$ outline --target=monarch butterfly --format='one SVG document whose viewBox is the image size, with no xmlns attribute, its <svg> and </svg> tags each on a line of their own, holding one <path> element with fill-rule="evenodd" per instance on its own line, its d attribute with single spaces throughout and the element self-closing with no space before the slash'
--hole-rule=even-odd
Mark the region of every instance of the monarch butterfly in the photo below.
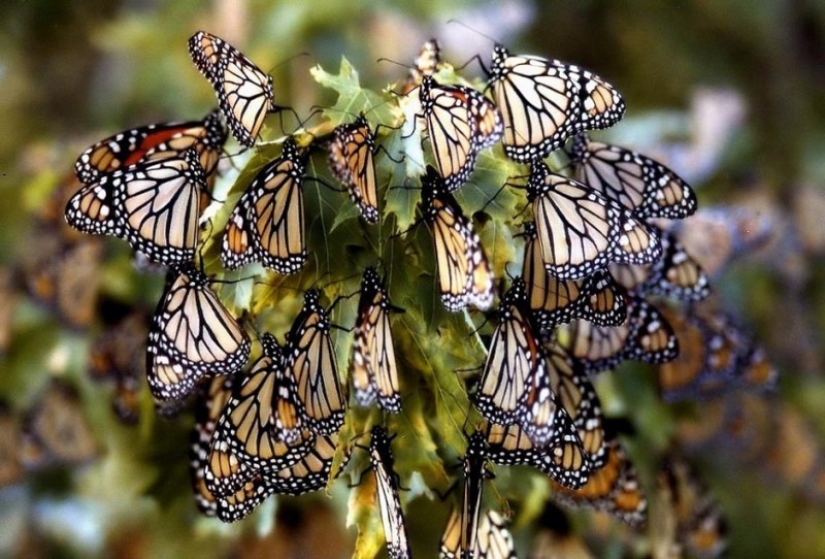
<svg viewBox="0 0 825 559">
<path fill-rule="evenodd" d="M 569 367 L 569 357 L 540 346 L 538 351 L 540 365 L 534 372 L 529 381 L 526 400 L 522 409 L 520 424 L 524 429 L 529 438 L 539 447 L 548 446 L 556 437 L 557 431 L 566 432 L 572 421 L 554 389 L 554 384 L 558 383 L 559 373 L 553 369 Z"/>
<path fill-rule="evenodd" d="M 15 484 L 24 479 L 24 470 L 20 458 L 20 427 L 16 418 L 12 413 L 6 402 L 2 401 L 0 405 L 0 488 Z"/>
<path fill-rule="evenodd" d="M 433 234 L 441 299 L 447 309 L 455 313 L 471 304 L 482 310 L 488 309 L 494 298 L 493 275 L 477 235 L 452 195 L 446 191 L 443 181 L 434 168 L 428 167 L 427 175 L 422 179 L 422 197 L 421 208 L 426 220 L 433 226 Z"/>
<path fill-rule="evenodd" d="M 546 271 L 540 250 L 536 244 L 536 231 L 534 222 L 526 222 L 522 235 L 525 239 L 525 244 L 522 275 L 526 283 L 533 319 L 541 330 L 549 330 L 557 325 L 579 318 L 600 326 L 617 326 L 625 320 L 627 313 L 624 290 L 605 271 L 600 271 L 582 280 L 560 280 Z"/>
<path fill-rule="evenodd" d="M 205 471 L 208 465 L 211 442 L 217 423 L 226 404 L 231 396 L 234 377 L 215 376 L 208 385 L 202 385 L 197 397 L 195 407 L 195 423 L 190 434 L 190 446 L 189 450 L 190 464 L 190 479 L 192 483 L 196 504 L 199 510 L 207 516 L 217 516 L 219 499 L 207 487 L 205 479 Z"/>
<path fill-rule="evenodd" d="M 773 233 L 778 230 L 776 220 L 769 213 L 740 206 L 720 206 L 704 207 L 688 218 L 670 224 L 669 229 L 710 276 L 718 275 L 731 261 L 763 246 L 771 239 Z"/>
<path fill-rule="evenodd" d="M 346 187 L 352 200 L 357 206 L 363 218 L 369 223 L 375 223 L 379 220 L 377 185 L 374 160 L 375 144 L 375 136 L 363 114 L 353 123 L 340 125 L 334 129 L 329 146 L 329 159 L 330 167 L 335 175 Z"/>
<path fill-rule="evenodd" d="M 694 214 L 698 206 L 695 194 L 689 185 L 668 168 L 651 159 L 630 150 L 614 145 L 590 141 L 586 134 L 578 134 L 573 143 L 571 158 L 575 171 L 575 178 L 632 211 L 635 216 L 642 218 L 662 217 L 672 219 L 681 219 Z"/>
<path fill-rule="evenodd" d="M 493 49 L 490 82 L 494 100 L 501 109 L 504 128 L 503 142 L 505 154 L 515 161 L 526 163 L 547 157 L 550 152 L 563 146 L 567 138 L 580 131 L 610 127 L 624 117 L 625 102 L 614 87 L 596 75 L 576 66 L 535 56 L 510 55 L 506 48 L 498 44 Z"/>
<path fill-rule="evenodd" d="M 728 545 L 727 534 L 727 521 L 714 496 L 701 481 L 689 463 L 683 457 L 670 453 L 663 461 L 662 467 L 657 478 L 657 484 L 665 502 L 669 505 L 670 513 L 675 524 L 675 545 L 692 556 L 705 558 L 722 557 Z"/>
<path fill-rule="evenodd" d="M 99 141 L 80 154 L 75 164 L 76 174 L 82 183 L 87 184 L 99 181 L 103 175 L 146 161 L 182 157 L 187 150 L 193 149 L 198 153 L 200 163 L 210 189 L 215 180 L 217 167 L 227 136 L 227 130 L 221 121 L 219 111 L 212 111 L 200 121 L 162 123 L 149 125 L 126 130 Z"/>
<path fill-rule="evenodd" d="M 671 232 L 656 229 L 660 237 L 663 253 L 662 257 L 651 265 L 610 264 L 609 269 L 610 273 L 616 281 L 629 291 L 643 295 L 650 294 L 666 296 L 688 301 L 699 301 L 707 297 L 711 291 L 707 275 L 699 264 L 687 251 Z"/>
<path fill-rule="evenodd" d="M 477 534 L 472 548 L 468 550 L 462 550 L 460 546 L 461 526 L 461 513 L 454 509 L 448 521 L 447 527 L 441 540 L 440 551 L 439 555 L 440 559 L 457 559 L 461 557 L 470 557 L 478 559 L 516 559 L 515 547 L 512 535 L 506 526 L 506 522 L 500 514 L 494 511 L 488 511 L 481 516 Z"/>
<path fill-rule="evenodd" d="M 559 336 L 558 341 L 570 353 L 573 358 L 581 361 L 588 373 L 595 373 L 609 369 L 626 360 L 636 360 L 656 364 L 673 360 L 679 354 L 679 344 L 672 327 L 658 309 L 650 303 L 636 296 L 630 296 L 628 304 L 628 319 L 619 327 L 598 327 L 584 321 L 576 320 L 563 328 L 563 334 Z"/>
<path fill-rule="evenodd" d="M 401 406 L 397 366 L 389 312 L 394 309 L 391 304 L 386 290 L 373 267 L 365 270 L 361 285 L 361 291 L 355 328 L 355 341 L 351 368 L 356 400 L 360 406 L 368 406 L 377 401 L 380 407 L 390 413 L 399 413 Z"/>
<path fill-rule="evenodd" d="M 147 369 L 149 386 L 155 398 L 162 401 L 173 400 L 182 400 L 192 392 L 197 381 L 204 375 L 223 375 L 230 376 L 238 372 L 248 360 L 251 345 L 247 334 L 220 301 L 209 285 L 209 278 L 190 264 L 172 268 L 167 276 L 165 289 L 155 312 L 150 330 L 147 348 Z"/>
<path fill-rule="evenodd" d="M 470 436 L 462 467 L 464 478 L 463 502 L 461 515 L 460 549 L 467 555 L 471 556 L 472 550 L 476 549 L 480 525 L 481 505 L 484 483 L 491 475 L 486 468 L 488 458 L 489 448 L 482 430 L 476 430 Z"/>
<path fill-rule="evenodd" d="M 256 141 L 267 113 L 275 110 L 272 78 L 261 70 L 250 60 L 232 46 L 218 37 L 200 30 L 189 39 L 189 52 L 197 68 L 210 82 L 216 92 L 221 110 L 226 118 L 233 136 L 244 146 L 251 147 Z"/>
<path fill-rule="evenodd" d="M 524 283 L 520 278 L 514 278 L 510 288 L 503 296 L 500 307 L 500 321 L 493 334 L 487 358 L 475 398 L 475 404 L 486 418 L 495 423 L 510 425 L 521 420 L 528 395 L 529 385 L 535 375 L 545 375 L 546 371 L 541 361 L 540 350 L 533 329 Z"/>
<path fill-rule="evenodd" d="M 554 495 L 557 501 L 575 507 L 587 507 L 605 512 L 635 528 L 641 527 L 647 520 L 647 500 L 638 480 L 635 468 L 616 439 L 610 439 L 607 464 L 599 470 L 592 472 L 588 481 L 580 489 L 571 489 L 553 481 Z"/>
<path fill-rule="evenodd" d="M 253 261 L 261 261 L 263 265 L 283 274 L 291 274 L 300 270 L 307 258 L 304 236 L 305 223 L 302 187 L 306 168 L 307 154 L 301 153 L 292 137 L 286 139 L 281 156 L 261 169 L 240 199 L 232 212 L 225 228 L 221 255 L 224 266 L 229 269 L 236 269 Z"/>
<path fill-rule="evenodd" d="M 716 309 L 712 310 L 703 305 L 695 308 L 686 316 L 673 312 L 666 313 L 667 319 L 674 327 L 680 346 L 679 355 L 672 361 L 659 365 L 658 374 L 660 392 L 665 402 L 691 398 L 707 398 L 743 388 L 767 392 L 776 386 L 777 374 L 764 352 L 735 322 L 733 318 Z"/>
<path fill-rule="evenodd" d="M 305 293 L 303 307 L 287 336 L 288 352 L 286 363 L 287 372 L 295 379 L 297 386 L 297 405 L 305 423 L 312 431 L 322 434 L 331 434 L 337 432 L 343 424 L 346 402 L 346 398 L 340 383 L 335 353 L 329 334 L 331 326 L 326 311 L 319 303 L 320 292 L 313 289 Z"/>
<path fill-rule="evenodd" d="M 206 477 L 207 485 L 214 494 L 226 495 L 238 488 L 237 483 L 243 479 L 236 475 L 224 475 L 223 462 L 233 456 L 251 470 L 266 473 L 277 471 L 292 465 L 308 452 L 314 441 L 311 433 L 303 427 L 297 410 L 294 382 L 284 369 L 282 352 L 273 336 L 266 334 L 262 337 L 263 354 L 248 373 L 235 383 L 231 397 L 224 407 L 214 432 L 209 462 L 211 472 L 207 471 Z"/>
<path fill-rule="evenodd" d="M 430 75 L 424 74 L 419 91 L 419 96 L 434 158 L 445 190 L 450 192 L 458 189 L 466 182 L 473 170 L 477 155 L 480 151 L 497 143 L 503 133 L 501 116 L 495 104 L 478 91 L 459 85 L 440 85 Z"/>
<path fill-rule="evenodd" d="M 52 311 L 66 324 L 73 328 L 87 328 L 93 323 L 102 280 L 101 270 L 105 249 L 101 239 L 85 238 L 66 240 L 54 226 L 40 223 L 35 226 L 25 243 L 26 250 L 20 254 L 19 271 L 27 291 L 32 298 Z"/>
<path fill-rule="evenodd" d="M 489 447 L 489 458 L 493 463 L 505 465 L 527 465 L 537 469 L 563 485 L 574 488 L 580 487 L 587 482 L 591 469 L 590 462 L 575 428 L 567 415 L 559 415 L 558 423 L 549 443 L 543 447 L 536 446 L 523 428 L 518 425 L 504 426 L 492 423 L 488 424 L 486 436 Z"/>
<path fill-rule="evenodd" d="M 151 260 L 167 265 L 193 261 L 198 241 L 198 221 L 200 214 L 200 196 L 206 189 L 205 178 L 195 150 L 188 150 L 182 156 L 154 161 L 147 161 L 101 176 L 100 180 L 84 186 L 68 202 L 65 213 L 68 224 L 87 234 L 112 235 L 126 240 L 134 249 L 144 253 Z"/>
<path fill-rule="evenodd" d="M 580 279 L 606 267 L 611 262 L 634 264 L 649 264 L 661 257 L 662 249 L 658 235 L 619 204 L 606 198 L 595 190 L 574 180 L 552 173 L 542 161 L 535 161 L 532 165 L 527 187 L 543 262 L 547 271 L 560 279 Z"/>
<path fill-rule="evenodd" d="M 109 325 L 104 333 L 93 342 L 89 357 L 89 373 L 92 380 L 115 383 L 115 394 L 111 406 L 119 420 L 124 424 L 133 425 L 139 421 L 139 399 L 140 380 L 145 374 L 145 345 L 149 328 L 149 316 L 141 309 L 134 309 L 115 323 Z"/>
<path fill-rule="evenodd" d="M 397 474 L 393 469 L 394 461 L 387 430 L 380 426 L 373 426 L 371 430 L 371 438 L 369 451 L 371 466 L 376 477 L 378 502 L 380 507 L 381 518 L 389 556 L 394 559 L 410 558 L 409 539 L 404 520 L 398 493 L 399 482 Z"/>
<path fill-rule="evenodd" d="M 402 94 L 406 94 L 421 85 L 424 75 L 432 75 L 438 71 L 439 67 L 443 65 L 441 54 L 441 48 L 438 42 L 435 38 L 431 38 L 423 43 L 418 55 L 414 61 L 413 65 L 410 69 L 408 77 L 402 87 Z"/>
<path fill-rule="evenodd" d="M 71 386 L 59 381 L 51 381 L 32 406 L 25 413 L 22 424 L 22 434 L 19 451 L 23 466 L 29 469 L 37 469 L 52 464 L 79 464 L 88 462 L 95 458 L 99 449 L 91 425 L 85 415 L 77 391 Z"/>
<path fill-rule="evenodd" d="M 559 402 L 572 421 L 581 440 L 583 450 L 587 453 L 592 471 L 603 467 L 607 456 L 603 418 L 599 398 L 582 364 L 569 356 L 565 350 L 552 340 L 545 340 L 542 345 L 549 364 L 547 368 L 550 379 L 550 387 L 557 397 Z"/>
</svg>

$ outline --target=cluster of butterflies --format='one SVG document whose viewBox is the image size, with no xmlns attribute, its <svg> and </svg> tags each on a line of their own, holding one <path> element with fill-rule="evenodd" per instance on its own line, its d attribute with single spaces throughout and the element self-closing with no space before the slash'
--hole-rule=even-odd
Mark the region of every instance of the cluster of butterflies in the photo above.
<svg viewBox="0 0 825 559">
<path fill-rule="evenodd" d="M 427 42 L 398 102 L 408 104 L 425 131 L 432 163 L 421 180 L 420 214 L 432 229 L 438 292 L 446 310 L 490 309 L 496 297 L 493 270 L 470 220 L 452 194 L 470 179 L 480 153 L 500 143 L 507 158 L 530 167 L 524 185 L 511 185 L 526 192 L 533 220 L 523 223 L 524 249 L 521 272 L 500 299 L 496 325 L 473 399 L 484 420 L 470 437 L 465 457 L 463 505 L 451 518 L 442 541 L 442 557 L 513 557 L 513 543 L 502 516 L 481 506 L 488 463 L 530 465 L 551 477 L 557 501 L 602 510 L 637 528 L 645 522 L 647 502 L 633 466 L 617 437 L 607 434 L 591 377 L 628 359 L 666 365 L 680 354 L 672 316 L 647 297 L 678 299 L 691 309 L 709 294 L 709 278 L 677 238 L 668 221 L 693 215 L 698 205 L 692 189 L 670 169 L 630 149 L 591 140 L 586 131 L 610 127 L 624 116 L 625 104 L 617 90 L 603 79 L 574 65 L 534 56 L 512 55 L 500 44 L 493 49 L 487 92 L 435 81 L 442 63 L 436 41 Z M 324 488 L 350 457 L 337 440 L 346 412 L 347 384 L 342 385 L 330 333 L 333 326 L 318 290 L 309 290 L 282 346 L 272 334 L 260 334 L 261 356 L 243 373 L 252 352 L 251 337 L 212 289 L 213 280 L 195 264 L 201 244 L 201 216 L 210 202 L 220 160 L 229 132 L 242 146 L 254 147 L 268 113 L 276 112 L 272 79 L 234 47 L 203 30 L 189 39 L 191 58 L 216 91 L 220 107 L 199 121 L 151 125 L 121 132 L 84 150 L 74 167 L 81 186 L 65 206 L 65 220 L 78 231 L 121 238 L 152 262 L 168 267 L 166 285 L 147 331 L 146 366 L 149 389 L 161 410 L 172 414 L 195 394 L 197 422 L 192 437 L 192 474 L 198 508 L 227 522 L 243 518 L 272 493 L 299 494 Z M 229 270 L 256 262 L 283 275 L 301 271 L 308 258 L 302 190 L 312 149 L 290 137 L 284 141 L 281 155 L 259 169 L 231 213 L 222 233 L 221 262 Z M 378 273 L 370 267 L 362 276 L 350 372 L 356 403 L 398 414 L 402 405 L 390 317 L 395 308 Z M 327 143 L 331 172 L 344 185 L 367 225 L 382 217 L 375 166 L 377 131 L 363 115 L 332 130 Z M 760 364 L 761 353 L 742 340 L 707 341 L 726 334 L 726 327 L 690 314 L 706 350 L 692 380 L 678 379 L 687 366 L 661 365 L 662 393 L 673 399 L 694 380 L 710 391 L 711 381 L 770 376 Z M 391 557 L 410 557 L 388 431 L 374 426 L 368 448 Z M 573 176 L 553 172 L 544 159 L 561 148 L 568 156 Z M 100 351 L 101 369 L 127 351 Z M 728 367 L 723 358 L 749 367 Z"/>
</svg>

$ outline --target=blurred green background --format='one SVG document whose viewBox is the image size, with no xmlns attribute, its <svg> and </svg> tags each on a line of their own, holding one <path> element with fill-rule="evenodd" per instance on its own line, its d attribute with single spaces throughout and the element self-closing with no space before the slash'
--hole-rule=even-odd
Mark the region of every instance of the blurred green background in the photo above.
<svg viewBox="0 0 825 559">
<path fill-rule="evenodd" d="M 665 160 L 696 187 L 701 205 L 736 202 L 772 219 L 774 231 L 768 246 L 731 267 L 713 282 L 758 336 L 781 373 L 779 410 L 800 416 L 804 433 L 783 449 L 782 464 L 794 464 L 796 452 L 812 452 L 817 463 L 825 461 L 822 445 L 825 392 L 822 371 L 825 336 L 825 226 L 825 11 L 825 3 L 810 0 L 657 2 L 653 0 L 625 2 L 434 1 L 386 2 L 319 0 L 304 3 L 251 0 L 201 2 L 8 0 L 0 5 L 0 106 L 5 132 L 0 139 L 0 264 L 8 274 L 24 256 L 41 249 L 32 239 L 33 222 L 82 149 L 98 139 L 126 128 L 156 121 L 198 119 L 214 105 L 214 93 L 191 64 L 185 40 L 200 28 L 227 39 L 274 76 L 276 101 L 306 115 L 313 105 L 335 101 L 308 74 L 313 65 L 335 70 L 343 53 L 360 73 L 362 82 L 377 90 L 405 76 L 406 69 L 378 58 L 410 64 L 425 39 L 438 37 L 447 59 L 458 67 L 478 53 L 486 65 L 492 45 L 483 33 L 507 44 L 512 52 L 529 52 L 577 63 L 609 79 L 625 96 L 629 114 L 610 134 L 618 142 Z M 98 320 L 91 330 L 70 328 L 22 294 L 17 296 L 0 365 L 0 392 L 13 416 L 23 415 L 52 377 L 68 378 L 76 387 L 99 448 L 99 458 L 84 467 L 50 467 L 0 490 L 0 556 L 154 557 L 211 556 L 345 557 L 350 555 L 353 529 L 345 530 L 346 488 L 339 483 L 331 501 L 322 495 L 278 501 L 276 528 L 271 532 L 273 503 L 253 521 L 228 527 L 198 517 L 188 493 L 184 422 L 157 422 L 146 402 L 138 426 L 123 427 L 110 415 L 108 390 L 87 380 L 84 369 L 90 334 L 101 330 Z M 801 478 L 791 467 L 763 475 L 764 464 L 722 460 L 706 464 L 702 471 L 731 519 L 731 556 L 825 557 L 825 477 L 815 486 L 807 469 Z M 160 278 L 132 273 L 124 245 L 107 242 L 107 265 L 100 278 L 106 295 L 152 309 L 160 291 Z M 434 526 L 419 498 L 411 504 L 408 515 L 416 536 L 426 535 Z M 648 409 L 632 417 L 646 437 L 655 437 L 657 415 Z M 526 556 L 533 527 L 515 526 L 520 556 Z M 605 547 L 613 556 L 646 554 L 648 547 Z M 477 65 L 469 64 L 464 73 L 481 76 Z"/>
</svg>

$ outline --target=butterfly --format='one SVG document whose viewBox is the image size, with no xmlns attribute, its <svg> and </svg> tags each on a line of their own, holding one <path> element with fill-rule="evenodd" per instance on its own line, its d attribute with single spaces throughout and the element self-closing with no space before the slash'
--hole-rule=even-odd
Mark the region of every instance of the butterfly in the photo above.
<svg viewBox="0 0 825 559">
<path fill-rule="evenodd" d="M 549 273 L 545 268 L 540 249 L 536 242 L 537 235 L 534 222 L 526 222 L 522 235 L 525 241 L 522 276 L 526 285 L 533 318 L 540 330 L 549 330 L 557 325 L 579 318 L 600 326 L 616 326 L 625 321 L 627 313 L 624 289 L 614 281 L 610 275 L 604 271 L 599 271 L 581 280 L 561 280 Z"/>
<path fill-rule="evenodd" d="M 654 160 L 620 146 L 590 141 L 586 134 L 578 134 L 574 140 L 571 152 L 575 178 L 632 211 L 635 216 L 642 218 L 662 217 L 672 219 L 682 219 L 695 213 L 698 206 L 696 196 L 691 187 L 672 171 Z"/>
<path fill-rule="evenodd" d="M 636 470 L 616 438 L 610 439 L 607 464 L 602 468 L 592 472 L 587 482 L 580 489 L 572 489 L 551 481 L 554 491 L 554 499 L 569 506 L 593 508 L 605 512 L 635 528 L 643 526 L 647 518 L 647 500 L 638 480 Z"/>
<path fill-rule="evenodd" d="M 570 357 L 568 353 L 553 340 L 543 340 L 542 346 L 549 364 L 547 368 L 550 380 L 550 388 L 556 395 L 559 403 L 572 421 L 581 440 L 583 450 L 587 453 L 591 470 L 597 470 L 603 466 L 607 458 L 607 449 L 600 401 L 582 363 Z"/>
<path fill-rule="evenodd" d="M 300 152 L 293 139 L 289 138 L 284 142 L 281 156 L 262 168 L 237 203 L 226 225 L 222 245 L 221 259 L 227 269 L 233 270 L 254 261 L 261 261 L 265 267 L 271 268 L 282 274 L 292 274 L 301 269 L 307 257 L 304 235 L 305 224 L 302 188 L 306 170 L 307 154 Z"/>
<path fill-rule="evenodd" d="M 710 293 L 709 279 L 700 265 L 686 250 L 673 233 L 650 226 L 660 237 L 663 254 L 661 258 L 652 264 L 644 265 L 610 264 L 608 268 L 611 276 L 628 291 L 644 295 L 650 294 L 676 298 L 687 301 L 699 301 L 705 299 Z"/>
<path fill-rule="evenodd" d="M 87 184 L 99 181 L 103 175 L 147 161 L 181 157 L 189 149 L 195 150 L 207 182 L 210 191 L 216 177 L 216 172 L 221 153 L 227 137 L 227 130 L 221 121 L 219 111 L 212 111 L 200 121 L 174 122 L 147 125 L 123 131 L 99 141 L 82 152 L 75 163 L 76 174 L 82 183 Z"/>
<path fill-rule="evenodd" d="M 631 264 L 649 264 L 660 258 L 662 253 L 661 243 L 657 233 L 616 202 L 610 200 L 588 186 L 563 176 L 551 172 L 543 162 L 537 161 L 532 164 L 529 179 L 526 186 L 536 228 L 537 238 L 545 268 L 558 279 L 579 279 L 590 275 L 613 262 Z"/>
<path fill-rule="evenodd" d="M 356 400 L 360 406 L 368 406 L 377 401 L 379 406 L 390 413 L 398 413 L 401 408 L 401 401 L 395 351 L 389 313 L 395 309 L 391 304 L 386 290 L 374 268 L 370 267 L 365 270 L 361 285 L 361 291 L 355 328 L 355 341 L 351 368 Z"/>
<path fill-rule="evenodd" d="M 410 558 L 409 537 L 406 528 L 398 494 L 399 482 L 397 474 L 393 469 L 394 461 L 390 444 L 391 440 L 387 433 L 386 429 L 380 426 L 373 426 L 371 430 L 371 437 L 369 451 L 371 467 L 376 477 L 379 508 L 389 556 L 394 559 Z"/>
<path fill-rule="evenodd" d="M 244 146 L 251 147 L 256 141 L 267 113 L 275 110 L 272 78 L 264 72 L 235 48 L 220 38 L 203 31 L 198 31 L 188 40 L 189 51 L 193 61 L 198 69 L 209 81 L 216 92 L 221 110 L 226 118 L 233 136 Z"/>
<path fill-rule="evenodd" d="M 731 316 L 714 307 L 712 302 L 693 307 L 687 314 L 670 311 L 665 314 L 675 331 L 680 347 L 679 355 L 672 361 L 660 364 L 658 368 L 658 380 L 662 398 L 667 401 L 695 398 L 707 399 L 742 388 L 764 392 L 774 389 L 778 375 L 764 351 L 736 322 Z"/>
<path fill-rule="evenodd" d="M 115 392 L 112 402 L 112 407 L 119 420 L 124 424 L 133 425 L 138 422 L 140 411 L 139 393 L 141 380 L 145 374 L 145 345 L 149 328 L 149 318 L 143 310 L 135 308 L 131 310 L 119 320 L 107 326 L 106 330 L 93 342 L 89 355 L 89 375 L 94 381 L 115 383 Z"/>
<path fill-rule="evenodd" d="M 626 360 L 634 360 L 657 364 L 673 360 L 679 353 L 679 343 L 671 325 L 654 305 L 636 296 L 631 296 L 628 301 L 628 319 L 619 327 L 599 327 L 578 319 L 562 327 L 562 332 L 557 339 L 573 358 L 582 362 L 588 373 L 595 373 L 609 369 Z"/>
<path fill-rule="evenodd" d="M 284 366 L 284 359 L 281 349 L 274 337 L 265 333 L 262 337 L 263 353 L 248 372 L 235 382 L 231 396 L 222 411 L 213 436 L 209 462 L 212 471 L 206 474 L 207 485 L 213 493 L 224 496 L 238 489 L 238 483 L 243 480 L 242 468 L 236 473 L 221 466 L 223 461 L 235 459 L 251 470 L 268 473 L 280 470 L 292 465 L 308 452 L 314 441 L 312 434 L 304 427 L 297 408 L 294 381 Z"/>
<path fill-rule="evenodd" d="M 134 249 L 143 253 L 151 260 L 166 265 L 173 265 L 193 261 L 199 238 L 198 222 L 201 208 L 201 194 L 207 191 L 204 174 L 195 150 L 188 150 L 182 156 L 153 161 L 146 161 L 101 176 L 100 180 L 84 186 L 69 200 L 65 212 L 66 221 L 77 230 L 88 234 L 116 236 L 127 241 Z"/>
<path fill-rule="evenodd" d="M 377 184 L 374 157 L 376 146 L 374 133 L 363 113 L 354 123 L 338 125 L 333 131 L 329 147 L 329 165 L 334 174 L 346 187 L 352 200 L 357 206 L 363 218 L 369 223 L 377 223 L 379 218 Z"/>
<path fill-rule="evenodd" d="M 230 376 L 238 372 L 247 362 L 251 346 L 248 335 L 221 302 L 209 285 L 209 278 L 191 265 L 169 269 L 165 288 L 155 312 L 150 330 L 147 348 L 147 369 L 149 386 L 154 397 L 161 401 L 181 401 L 192 392 L 198 380 L 205 375 L 223 375 Z"/>
<path fill-rule="evenodd" d="M 486 468 L 489 448 L 482 431 L 476 430 L 470 435 L 466 452 L 462 464 L 464 479 L 463 502 L 460 514 L 460 525 L 459 546 L 460 552 L 456 557 L 471 556 L 472 550 L 476 549 L 480 525 L 481 505 L 484 483 L 491 475 Z"/>
<path fill-rule="evenodd" d="M 431 38 L 423 43 L 418 55 L 414 61 L 413 65 L 410 69 L 408 77 L 402 86 L 402 94 L 406 94 L 420 86 L 425 75 L 434 75 L 443 64 L 440 45 L 435 38 Z"/>
<path fill-rule="evenodd" d="M 672 536 L 679 549 L 694 557 L 710 558 L 723 556 L 728 546 L 728 530 L 726 518 L 713 494 L 702 482 L 695 471 L 683 457 L 673 453 L 665 457 L 656 481 L 663 501 L 667 505 L 665 509 L 671 516 L 675 532 Z"/>
<path fill-rule="evenodd" d="M 21 426 L 20 455 L 22 464 L 28 469 L 36 469 L 53 464 L 81 464 L 89 462 L 97 456 L 99 449 L 90 421 L 86 417 L 79 395 L 75 388 L 61 381 L 52 380 L 36 399 L 35 403 L 26 410 Z"/>
<path fill-rule="evenodd" d="M 579 488 L 587 482 L 591 469 L 589 458 L 583 447 L 575 427 L 567 414 L 562 414 L 559 418 L 551 440 L 543 447 L 536 446 L 523 428 L 518 425 L 505 426 L 492 423 L 488 424 L 486 436 L 489 447 L 489 458 L 493 463 L 505 465 L 527 465 L 537 469 L 563 485 L 572 488 Z"/>
<path fill-rule="evenodd" d="M 777 228 L 776 220 L 767 213 L 739 206 L 719 206 L 704 207 L 688 218 L 670 223 L 667 230 L 673 233 L 686 250 L 702 267 L 708 275 L 713 276 L 720 274 L 732 260 L 759 249 L 768 243 Z"/>
<path fill-rule="evenodd" d="M 466 182 L 473 170 L 478 153 L 485 148 L 495 145 L 502 136 L 503 128 L 501 116 L 495 104 L 478 91 L 464 86 L 456 85 L 439 85 L 430 74 L 423 74 L 419 94 L 428 135 L 439 174 L 443 180 L 443 188 L 449 192 L 456 190 Z"/>
<path fill-rule="evenodd" d="M 624 117 L 625 102 L 614 87 L 596 75 L 574 65 L 535 56 L 511 55 L 503 45 L 497 44 L 493 50 L 489 84 L 496 104 L 500 108 L 504 125 L 503 143 L 505 154 L 515 161 L 526 163 L 545 158 L 552 151 L 562 147 L 568 138 L 580 131 L 610 127 Z"/>
<path fill-rule="evenodd" d="M 494 292 L 492 272 L 477 235 L 452 195 L 447 192 L 442 180 L 434 168 L 428 167 L 427 175 L 422 179 L 422 198 L 421 207 L 426 221 L 432 224 L 441 299 L 447 309 L 455 313 L 471 304 L 482 310 L 486 310 L 493 302 Z"/>
<path fill-rule="evenodd" d="M 101 271 L 106 246 L 97 238 L 65 239 L 56 228 L 37 222 L 25 243 L 26 250 L 20 255 L 18 272 L 27 291 L 34 300 L 49 309 L 71 328 L 87 328 L 93 323 L 102 280 Z"/>
<path fill-rule="evenodd" d="M 296 318 L 287 337 L 286 371 L 295 379 L 297 386 L 297 406 L 307 426 L 316 433 L 329 434 L 337 432 L 343 424 L 346 402 L 346 396 L 339 379 L 335 352 L 329 334 L 331 326 L 326 310 L 319 303 L 320 293 L 314 289 L 306 292 L 302 309 Z"/>
<path fill-rule="evenodd" d="M 528 396 L 528 390 L 534 376 L 538 374 L 546 374 L 538 342 L 534 333 L 524 283 L 520 278 L 514 278 L 510 288 L 503 296 L 499 310 L 500 319 L 492 337 L 487 358 L 474 400 L 476 405 L 485 417 L 495 423 L 509 425 L 517 422 L 521 419 Z"/>
<path fill-rule="evenodd" d="M 440 559 L 457 559 L 461 557 L 472 557 L 478 559 L 516 559 L 515 546 L 513 538 L 507 527 L 507 521 L 498 513 L 491 510 L 481 515 L 478 529 L 471 548 L 466 550 L 461 549 L 461 513 L 454 509 L 448 521 L 447 527 L 441 540 L 439 556 Z"/>
</svg>

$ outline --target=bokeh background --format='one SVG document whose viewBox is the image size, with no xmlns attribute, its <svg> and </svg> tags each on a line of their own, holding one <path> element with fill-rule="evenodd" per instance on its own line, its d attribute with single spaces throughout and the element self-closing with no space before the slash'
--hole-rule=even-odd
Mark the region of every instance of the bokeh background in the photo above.
<svg viewBox="0 0 825 559">
<path fill-rule="evenodd" d="M 825 157 L 825 4 L 811 0 L 656 2 L 419 1 L 407 2 L 234 0 L 202 2 L 8 0 L 0 5 L 0 108 L 4 129 L 0 144 L 0 395 L 4 400 L 2 430 L 18 424 L 46 399 L 55 378 L 73 390 L 55 407 L 77 409 L 88 429 L 64 434 L 61 442 L 77 452 L 44 467 L 0 469 L 0 556 L 21 557 L 350 557 L 355 533 L 346 527 L 346 484 L 340 481 L 331 499 L 322 494 L 270 503 L 250 520 L 230 527 L 199 517 L 189 494 L 185 445 L 190 415 L 176 422 L 156 419 L 143 384 L 136 406 L 142 413 L 135 425 L 123 425 L 110 410 L 114 387 L 89 378 L 87 354 L 93 339 L 106 330 L 110 309 L 124 303 L 152 309 L 163 279 L 136 274 L 123 244 L 102 242 L 107 258 L 89 273 L 96 256 L 58 266 L 59 255 L 38 228 L 53 214 L 53 194 L 67 178 L 76 155 L 91 143 L 118 130 L 151 122 L 201 118 L 214 104 L 213 92 L 193 67 L 185 43 L 194 30 L 205 29 L 227 39 L 274 76 L 276 101 L 307 115 L 312 106 L 334 100 L 313 81 L 308 70 L 317 64 L 335 70 L 343 53 L 359 71 L 362 83 L 378 89 L 404 77 L 407 69 L 379 57 L 409 65 L 426 38 L 438 37 L 447 59 L 458 67 L 476 55 L 488 63 L 492 36 L 515 52 L 530 52 L 579 64 L 609 79 L 625 96 L 629 114 L 610 134 L 610 139 L 663 160 L 695 186 L 702 206 L 724 203 L 742 207 L 771 230 L 767 240 L 713 278 L 724 300 L 764 346 L 780 374 L 778 397 L 768 410 L 771 428 L 756 425 L 754 436 L 768 446 L 750 460 L 737 460 L 738 448 L 697 457 L 703 476 L 729 517 L 732 557 L 820 557 L 825 555 L 825 477 L 823 347 L 825 340 Z M 51 274 L 37 281 L 60 284 L 78 275 L 99 286 L 101 296 L 72 320 L 33 300 L 31 275 L 42 267 L 44 254 Z M 410 504 L 408 518 L 418 539 L 437 530 L 420 498 Z M 642 437 L 655 438 L 659 414 L 644 406 L 628 413 Z M 654 552 L 649 544 L 596 547 L 595 556 L 643 556 Z M 536 527 L 515 523 L 519 556 L 526 556 Z M 15 445 L 2 444 L 0 460 L 7 461 Z M 480 76 L 479 66 L 470 62 L 464 73 Z M 689 411 L 702 416 L 701 402 Z"/>
</svg>

